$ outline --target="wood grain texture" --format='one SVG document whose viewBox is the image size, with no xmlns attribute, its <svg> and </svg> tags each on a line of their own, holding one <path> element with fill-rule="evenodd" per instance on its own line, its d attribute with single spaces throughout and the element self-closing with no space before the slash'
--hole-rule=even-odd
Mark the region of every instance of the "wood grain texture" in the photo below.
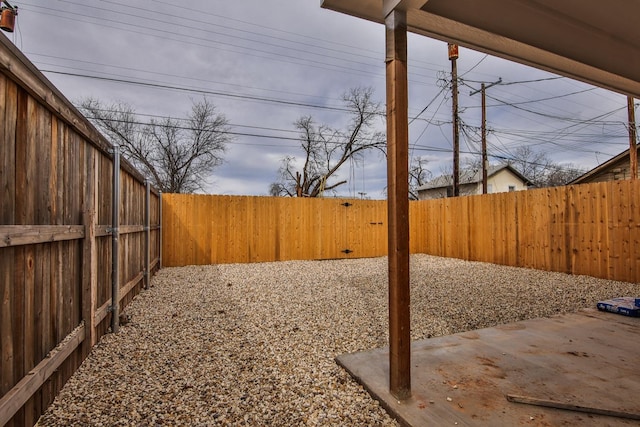
<svg viewBox="0 0 640 427">
<path fill-rule="evenodd" d="M 544 270 L 589 275 L 600 278 L 636 282 L 640 281 L 640 213 L 637 200 L 640 193 L 640 186 L 637 181 L 613 182 L 436 200 L 414 201 L 409 204 L 410 252 L 449 257 Z M 387 255 L 387 201 L 343 199 L 317 199 L 165 194 L 163 198 L 163 263 L 167 266 L 198 264 L 281 261 L 297 259 L 330 259 L 383 256 Z"/>
<path fill-rule="evenodd" d="M 46 359 L 46 355 L 85 320 L 95 319 L 96 308 L 106 300 L 110 287 L 111 256 L 109 235 L 98 233 L 109 226 L 111 206 L 111 160 L 108 143 L 51 85 L 21 53 L 0 39 L 0 201 L 0 399 L 28 378 L 34 368 Z M 122 284 L 130 291 L 123 300 L 124 306 L 140 291 L 140 272 L 144 267 L 145 187 L 143 177 L 124 161 L 120 173 L 124 183 L 121 209 L 124 219 L 121 262 Z M 34 423 L 89 352 L 90 347 L 107 331 L 106 321 L 101 324 L 87 322 L 86 344 L 67 353 L 57 369 L 47 370 L 47 377 L 20 392 L 21 400 L 10 402 L 17 409 L 7 425 L 30 425 Z M 151 189 L 151 214 L 154 229 L 149 233 L 153 244 L 149 257 L 154 260 L 152 273 L 158 270 L 160 251 L 159 197 L 156 189 Z M 91 220 L 85 218 L 86 212 L 93 212 Z"/>
<path fill-rule="evenodd" d="M 24 404 L 28 402 L 33 394 L 37 392 L 46 381 L 64 362 L 73 352 L 84 339 L 84 325 L 74 331 L 57 347 L 50 352 L 49 357 L 45 358 L 36 366 L 11 390 L 0 398 L 0 425 L 5 425 L 20 409 Z"/>
</svg>

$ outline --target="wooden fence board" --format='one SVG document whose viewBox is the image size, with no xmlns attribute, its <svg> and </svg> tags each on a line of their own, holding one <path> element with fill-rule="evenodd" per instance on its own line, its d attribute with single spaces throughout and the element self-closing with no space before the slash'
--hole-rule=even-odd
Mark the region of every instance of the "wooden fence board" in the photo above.
<svg viewBox="0 0 640 427">
<path fill-rule="evenodd" d="M 0 73 L 0 120 L 2 120 L 2 127 L 0 130 L 0 193 L 3 201 L 15 200 L 15 192 L 16 188 L 15 175 L 16 154 L 15 149 L 16 145 L 17 103 L 17 88 L 15 84 Z M 0 220 L 2 220 L 2 224 L 13 224 L 15 220 L 15 205 L 12 203 L 0 203 Z"/>
<path fill-rule="evenodd" d="M 10 226 L 0 225 L 0 247 L 16 246 L 21 245 L 28 245 L 49 242 L 68 240 L 81 239 L 84 237 L 84 227 L 79 225 L 75 226 L 69 225 L 32 225 Z"/>
<path fill-rule="evenodd" d="M 90 346 L 108 330 L 108 317 L 100 324 L 89 324 L 88 345 L 69 351 L 55 369 L 45 370 L 47 377 L 33 383 L 29 377 L 50 351 L 85 319 L 90 319 L 98 304 L 108 299 L 111 281 L 111 236 L 95 233 L 111 226 L 111 190 L 112 160 L 108 150 L 110 145 L 100 134 L 5 37 L 0 35 L 0 201 L 0 400 L 16 410 L 9 420 L 4 410 L 0 410 L 1 425 L 32 425 L 88 353 Z M 145 258 L 143 240 L 146 189 L 142 177 L 126 161 L 121 164 L 123 232 L 121 239 L 121 286 L 132 291 L 121 301 L 125 306 L 139 290 Z M 153 189 L 151 207 L 153 226 L 151 233 L 153 272 L 159 267 L 159 194 Z M 91 236 L 87 237 L 84 216 L 87 211 L 95 212 Z M 15 387 L 21 388 L 20 400 L 13 400 Z M 30 387 L 17 386 L 30 379 Z"/>
<path fill-rule="evenodd" d="M 15 278 L 15 252 L 14 248 L 5 248 L 0 250 L 0 297 L 2 298 L 0 308 L 0 341 L 2 362 L 1 367 L 1 372 L 2 380 L 0 383 L 0 393 L 4 394 L 14 385 L 14 364 L 15 350 L 14 352 L 15 310 L 14 295 L 15 291 L 13 285 Z"/>
<path fill-rule="evenodd" d="M 635 213 L 640 212 L 640 188 L 637 186 L 629 185 L 628 195 L 629 205 L 629 213 L 630 211 L 629 219 L 630 237 L 629 235 L 630 249 L 629 277 L 633 277 L 640 269 L 640 254 L 637 248 L 640 248 L 640 217 Z"/>
<path fill-rule="evenodd" d="M 6 424 L 21 407 L 30 400 L 30 398 L 42 385 L 63 363 L 72 353 L 84 339 L 84 327 L 81 326 L 68 336 L 66 340 L 57 348 L 53 350 L 48 358 L 45 358 L 8 393 L 3 396 L 0 400 L 0 425 Z"/>
</svg>

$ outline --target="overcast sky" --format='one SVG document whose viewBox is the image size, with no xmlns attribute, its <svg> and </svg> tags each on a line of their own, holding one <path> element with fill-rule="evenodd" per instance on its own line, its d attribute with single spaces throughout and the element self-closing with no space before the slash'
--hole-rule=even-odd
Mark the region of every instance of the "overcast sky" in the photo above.
<svg viewBox="0 0 640 427">
<path fill-rule="evenodd" d="M 229 120 L 236 135 L 225 155 L 225 163 L 214 171 L 206 190 L 214 194 L 266 195 L 284 156 L 302 156 L 293 123 L 301 116 L 312 115 L 318 123 L 344 128 L 349 117 L 334 107 L 341 107 L 341 95 L 351 88 L 372 86 L 377 100 L 384 103 L 384 26 L 322 9 L 319 0 L 184 0 L 179 3 L 157 0 L 55 0 L 13 0 L 19 6 L 16 33 L 5 33 L 74 104 L 90 96 L 108 103 L 119 101 L 130 103 L 139 114 L 185 118 L 192 101 L 206 95 Z M 479 158 L 480 94 L 470 95 L 482 82 L 491 83 L 502 79 L 502 83 L 487 90 L 490 162 L 497 163 L 511 156 L 516 147 L 525 146 L 544 151 L 556 162 L 590 169 L 628 148 L 626 96 L 461 48 L 458 69 L 463 82 L 460 91 L 461 119 L 465 126 L 461 139 L 462 159 L 473 160 Z M 441 89 L 451 70 L 445 43 L 410 34 L 409 47 L 410 117 L 415 118 L 410 126 L 411 156 L 424 156 L 434 177 L 452 166 L 451 92 Z M 345 165 L 340 177 L 350 181 L 339 190 L 341 196 L 385 198 L 386 160 L 374 152 L 363 161 Z"/>
</svg>

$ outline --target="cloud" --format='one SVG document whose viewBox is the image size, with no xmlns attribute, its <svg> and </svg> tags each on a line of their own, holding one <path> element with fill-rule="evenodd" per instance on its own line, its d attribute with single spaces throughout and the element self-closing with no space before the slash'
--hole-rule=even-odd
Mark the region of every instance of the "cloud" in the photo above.
<svg viewBox="0 0 640 427">
<path fill-rule="evenodd" d="M 208 190 L 224 194 L 267 194 L 269 183 L 276 179 L 281 157 L 300 154 L 293 125 L 302 115 L 312 115 L 317 122 L 342 127 L 347 119 L 342 112 L 321 108 L 341 106 L 341 93 L 355 86 L 373 86 L 378 100 L 385 103 L 384 27 L 320 8 L 317 0 L 286 0 L 226 2 L 194 1 L 178 5 L 168 1 L 132 0 L 125 3 L 119 0 L 62 0 L 44 3 L 26 0 L 19 5 L 18 30 L 13 40 L 68 98 L 75 101 L 91 95 L 106 102 L 121 100 L 131 104 L 140 114 L 185 117 L 193 100 L 206 95 L 227 117 L 238 134 L 227 150 L 225 163 L 214 171 Z M 482 82 L 491 83 L 501 78 L 503 82 L 488 89 L 487 113 L 489 153 L 494 163 L 509 157 L 515 148 L 525 144 L 547 153 L 554 161 L 576 164 L 588 169 L 627 148 L 625 97 L 565 78 L 557 79 L 552 74 L 461 48 L 459 61 L 461 119 L 464 125 L 461 140 L 462 157 L 472 159 L 479 156 L 480 94 L 470 95 Z M 410 34 L 409 53 L 410 117 L 418 116 L 410 126 L 411 155 L 429 156 L 429 167 L 436 176 L 452 162 L 451 98 L 447 80 L 451 68 L 445 43 Z M 362 192 L 376 198 L 384 197 L 386 160 L 374 153 L 361 164 L 346 167 L 339 176 L 350 181 L 338 194 L 352 196 Z M 189 91 L 86 78 L 79 74 L 190 89 Z M 55 74 L 50 71 L 77 74 L 74 76 Z"/>
</svg>

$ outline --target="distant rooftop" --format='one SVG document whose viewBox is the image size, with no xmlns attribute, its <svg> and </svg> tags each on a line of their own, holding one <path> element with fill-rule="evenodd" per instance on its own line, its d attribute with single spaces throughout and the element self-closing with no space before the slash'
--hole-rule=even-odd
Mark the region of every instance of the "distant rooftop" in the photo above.
<svg viewBox="0 0 640 427">
<path fill-rule="evenodd" d="M 452 185 L 452 174 L 441 175 L 431 180 L 418 188 L 418 191 L 425 190 L 449 187 Z M 460 172 L 460 185 L 476 184 L 482 182 L 482 170 L 467 169 Z M 490 166 L 487 171 L 487 175 L 489 178 L 502 170 L 507 169 L 516 175 L 527 184 L 531 184 L 531 181 L 524 176 L 510 165 L 506 164 Z"/>
</svg>

